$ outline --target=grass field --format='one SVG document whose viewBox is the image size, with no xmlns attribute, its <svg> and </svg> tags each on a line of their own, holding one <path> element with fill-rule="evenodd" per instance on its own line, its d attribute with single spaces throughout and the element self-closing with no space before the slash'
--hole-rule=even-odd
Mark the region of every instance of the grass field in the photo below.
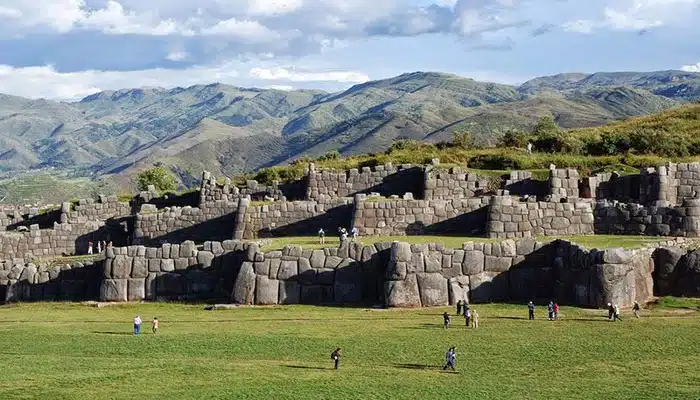
<svg viewBox="0 0 700 400">
<path fill-rule="evenodd" d="M 0 362 L 3 366 L 0 393 L 1 399 L 79 399 L 148 398 L 171 399 L 457 399 L 697 399 L 700 394 L 700 314 L 694 309 L 700 302 L 673 299 L 661 301 L 637 320 L 624 312 L 622 323 L 607 322 L 604 311 L 561 307 L 561 321 L 551 322 L 544 318 L 545 307 L 537 307 L 538 320 L 528 322 L 524 305 L 474 305 L 481 316 L 481 329 L 465 329 L 461 318 L 454 318 L 453 327 L 445 331 L 441 326 L 442 309 L 384 310 L 298 306 L 205 311 L 202 306 L 174 304 L 137 304 L 99 308 L 76 304 L 24 304 L 0 308 Z M 441 371 L 445 351 L 452 345 L 458 346 L 457 373 Z M 143 317 L 147 332 L 136 338 L 131 333 L 131 320 L 137 313 Z M 340 371 L 333 370 L 329 354 L 337 345 L 345 350 Z M 148 321 L 155 315 L 161 320 L 161 331 L 157 336 L 148 332 Z"/>
<path fill-rule="evenodd" d="M 642 236 L 600 235 L 582 235 L 580 236 L 553 236 L 538 238 L 539 241 L 548 242 L 558 239 L 570 240 L 589 249 L 596 248 L 601 249 L 613 247 L 621 247 L 630 249 L 643 247 L 644 245 L 657 243 L 661 241 L 673 239 L 664 237 Z M 440 243 L 449 248 L 461 248 L 464 242 L 499 242 L 505 239 L 493 239 L 478 237 L 456 236 L 422 236 L 384 236 L 362 237 L 359 241 L 364 244 L 371 244 L 381 242 L 403 241 L 413 244 L 432 243 Z M 289 237 L 273 238 L 264 246 L 263 251 L 281 249 L 287 245 L 297 245 L 307 248 L 319 249 L 326 247 L 339 246 L 339 238 L 334 236 L 326 236 L 325 246 L 318 243 L 318 237 L 299 236 L 295 237 Z"/>
</svg>

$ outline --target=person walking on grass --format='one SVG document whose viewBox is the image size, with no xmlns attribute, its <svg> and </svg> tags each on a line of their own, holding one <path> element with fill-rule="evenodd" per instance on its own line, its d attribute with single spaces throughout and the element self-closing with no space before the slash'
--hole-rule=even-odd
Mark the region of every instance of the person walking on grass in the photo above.
<svg viewBox="0 0 700 400">
<path fill-rule="evenodd" d="M 615 310 L 612 304 L 611 303 L 607 303 L 608 311 L 608 319 L 611 321 L 613 321 Z"/>
<path fill-rule="evenodd" d="M 531 300 L 528 304 L 528 319 L 530 320 L 534 320 L 535 318 L 535 306 L 533 302 Z"/>
<path fill-rule="evenodd" d="M 634 303 L 633 309 L 635 317 L 638 318 L 640 317 L 640 306 L 638 302 L 636 300 Z"/>
<path fill-rule="evenodd" d="M 445 356 L 446 360 L 446 363 L 442 370 L 446 370 L 449 368 L 453 370 L 451 371 L 455 371 L 456 352 L 455 347 L 451 347 L 448 351 Z"/>
<path fill-rule="evenodd" d="M 353 243 L 357 242 L 359 235 L 359 230 L 357 227 L 353 227 L 351 230 L 351 240 Z"/>
<path fill-rule="evenodd" d="M 443 321 L 444 325 L 443 325 L 445 329 L 449 328 L 451 320 L 451 319 L 448 313 L 446 312 L 444 312 L 443 317 Z"/>
<path fill-rule="evenodd" d="M 472 324 L 472 328 L 476 328 L 475 329 L 479 327 L 479 315 L 476 310 L 472 310 L 471 315 Z"/>
<path fill-rule="evenodd" d="M 463 312 L 463 313 L 465 320 L 466 327 L 468 328 L 470 327 L 471 317 L 471 311 L 468 306 L 469 305 L 465 305 Z"/>
<path fill-rule="evenodd" d="M 622 320 L 620 316 L 620 311 L 618 305 L 614 305 L 613 308 L 614 309 L 613 316 L 613 321 L 618 321 L 622 322 Z"/>
<path fill-rule="evenodd" d="M 342 356 L 342 352 L 341 348 L 336 348 L 335 351 L 332 352 L 331 357 L 334 361 L 334 369 L 339 369 L 340 361 L 340 360 Z"/>
<path fill-rule="evenodd" d="M 554 305 L 552 301 L 550 301 L 548 305 L 548 318 L 550 321 L 553 320 L 554 316 Z"/>
<path fill-rule="evenodd" d="M 140 334 L 140 330 L 142 322 L 141 318 L 137 315 L 134 319 L 133 321 L 134 327 L 134 335 L 136 336 Z"/>
<path fill-rule="evenodd" d="M 159 326 L 159 322 L 157 318 L 158 317 L 154 317 L 152 321 L 152 330 L 153 334 L 156 334 L 158 330 Z"/>
<path fill-rule="evenodd" d="M 553 320 L 558 320 L 559 311 L 559 307 L 558 303 L 554 303 L 553 308 Z"/>
<path fill-rule="evenodd" d="M 325 232 L 321 227 L 318 232 L 319 243 L 321 244 L 325 244 Z"/>
<path fill-rule="evenodd" d="M 456 304 L 456 315 L 462 315 L 462 300 L 458 300 Z"/>
</svg>

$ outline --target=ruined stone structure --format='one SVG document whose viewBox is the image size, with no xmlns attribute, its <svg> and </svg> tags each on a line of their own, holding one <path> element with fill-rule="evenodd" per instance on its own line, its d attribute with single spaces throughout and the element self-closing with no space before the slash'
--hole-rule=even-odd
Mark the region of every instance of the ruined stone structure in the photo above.
<svg viewBox="0 0 700 400">
<path fill-rule="evenodd" d="M 653 289 L 665 293 L 696 293 L 698 257 L 677 249 L 665 250 L 646 249 L 630 252 L 620 250 L 590 251 L 566 242 L 539 243 L 531 239 L 557 235 L 622 234 L 700 237 L 700 163 L 663 165 L 626 176 L 607 172 L 580 179 L 577 170 L 550 168 L 548 181 L 536 181 L 529 171 L 513 171 L 504 177 L 484 176 L 456 167 L 442 168 L 437 161 L 428 167 L 384 165 L 338 172 L 317 170 L 312 163 L 304 177 L 292 183 L 263 185 L 251 180 L 241 188 L 204 172 L 199 192 L 159 197 L 151 189 L 124 203 L 115 196 L 102 196 L 39 211 L 40 207 L 5 207 L 0 215 L 5 231 L 0 233 L 0 299 L 17 300 L 64 299 L 99 299 L 111 301 L 174 299 L 229 299 L 248 304 L 323 303 L 381 303 L 391 306 L 420 306 L 448 304 L 460 298 L 481 301 L 555 297 L 561 302 L 590 306 L 612 299 L 622 304 L 648 297 Z M 494 244 L 467 243 L 462 249 L 446 249 L 438 244 L 425 246 L 385 243 L 368 246 L 349 244 L 338 249 L 306 250 L 292 246 L 282 251 L 261 252 L 251 240 L 277 236 L 315 235 L 322 227 L 330 237 L 338 227 L 358 228 L 361 236 L 435 234 L 476 235 L 505 240 Z M 114 244 L 99 262 L 55 267 L 36 258 L 86 253 L 88 241 L 108 240 Z"/>
</svg>

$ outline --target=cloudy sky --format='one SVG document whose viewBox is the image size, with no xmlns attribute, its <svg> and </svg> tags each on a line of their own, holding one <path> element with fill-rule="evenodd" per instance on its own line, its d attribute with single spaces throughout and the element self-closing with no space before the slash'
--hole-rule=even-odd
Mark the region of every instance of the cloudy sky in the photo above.
<svg viewBox="0 0 700 400">
<path fill-rule="evenodd" d="M 343 89 L 353 84 L 419 70 L 449 72 L 477 79 L 516 84 L 533 77 L 563 72 L 638 71 L 677 69 L 700 72 L 700 0 L 0 0 L 0 92 L 23 96 L 59 99 L 76 99 L 101 90 L 148 86 L 171 87 L 216 82 L 255 87 Z"/>
</svg>

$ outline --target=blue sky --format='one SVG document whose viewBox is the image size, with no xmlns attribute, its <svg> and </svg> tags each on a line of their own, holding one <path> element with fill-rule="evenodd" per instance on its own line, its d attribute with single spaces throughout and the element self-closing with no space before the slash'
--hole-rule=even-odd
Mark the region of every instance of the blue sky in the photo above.
<svg viewBox="0 0 700 400">
<path fill-rule="evenodd" d="M 353 84 L 419 70 L 449 72 L 480 80 L 517 84 L 533 77 L 564 72 L 639 71 L 678 69 L 700 72 L 700 0 L 196 0 L 0 0 L 0 92 L 33 98 L 76 99 L 101 90 L 148 86 L 169 87 L 218 82 L 244 86 L 341 90 Z"/>
</svg>

